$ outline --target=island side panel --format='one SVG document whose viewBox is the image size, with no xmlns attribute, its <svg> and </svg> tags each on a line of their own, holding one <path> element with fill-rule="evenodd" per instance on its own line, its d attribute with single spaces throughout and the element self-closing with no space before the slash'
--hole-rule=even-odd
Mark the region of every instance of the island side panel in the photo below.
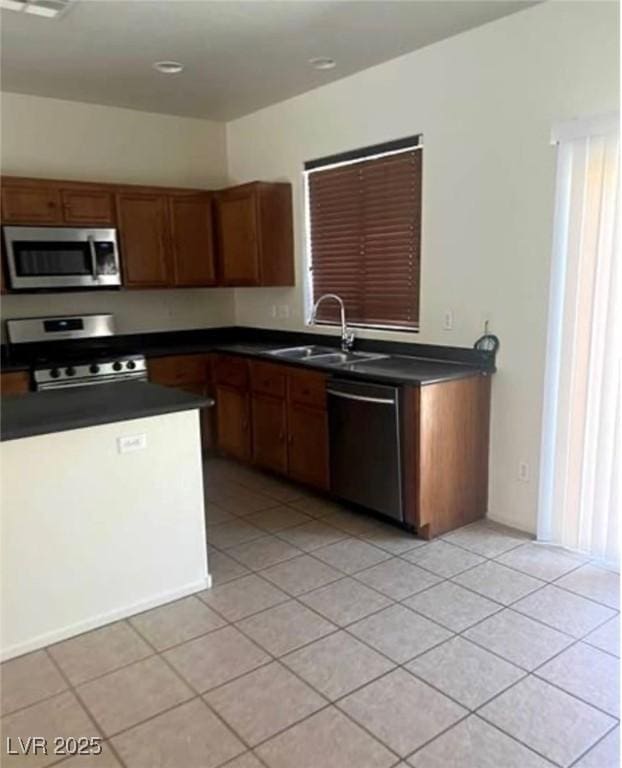
<svg viewBox="0 0 622 768">
<path fill-rule="evenodd" d="M 484 517 L 487 513 L 490 411 L 490 376 L 475 376 L 426 386 L 417 389 L 418 401 L 415 408 L 418 424 L 416 507 L 417 528 L 424 538 L 431 538 Z"/>
<path fill-rule="evenodd" d="M 2 591 L 0 649 L 3 660 L 209 587 L 205 531 L 203 482 L 198 409 L 8 441 L 0 444 L 2 463 L 1 513 L 2 517 L 1 568 Z M 145 447 L 120 454 L 118 438 L 145 436 Z"/>
</svg>

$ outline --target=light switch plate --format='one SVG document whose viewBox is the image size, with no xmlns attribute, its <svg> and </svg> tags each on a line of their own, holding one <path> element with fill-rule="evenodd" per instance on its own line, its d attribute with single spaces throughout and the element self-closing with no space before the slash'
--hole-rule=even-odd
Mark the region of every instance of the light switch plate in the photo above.
<svg viewBox="0 0 622 768">
<path fill-rule="evenodd" d="M 123 453 L 131 452 L 145 449 L 147 443 L 146 434 L 134 435 L 122 436 L 117 438 L 117 445 L 118 453 L 122 454 Z"/>
</svg>

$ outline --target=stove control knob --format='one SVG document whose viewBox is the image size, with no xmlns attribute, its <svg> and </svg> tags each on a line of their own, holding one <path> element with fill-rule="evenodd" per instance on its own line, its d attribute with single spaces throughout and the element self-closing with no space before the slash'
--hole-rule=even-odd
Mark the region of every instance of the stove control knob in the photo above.
<svg viewBox="0 0 622 768">
<path fill-rule="evenodd" d="M 113 363 L 112 367 L 114 371 L 121 371 L 123 366 L 121 362 L 117 361 Z"/>
<path fill-rule="evenodd" d="M 76 372 L 74 367 L 70 366 L 66 368 L 65 372 L 67 376 L 74 376 Z"/>
<path fill-rule="evenodd" d="M 133 370 L 136 368 L 136 364 L 133 360 L 129 360 L 126 365 L 127 369 L 132 370 Z"/>
<path fill-rule="evenodd" d="M 60 375 L 60 371 L 58 368 L 54 368 L 50 370 L 50 376 L 55 379 L 59 377 Z"/>
<path fill-rule="evenodd" d="M 91 364 L 89 368 L 90 373 L 95 374 L 97 374 L 100 370 L 100 366 L 97 364 Z"/>
</svg>

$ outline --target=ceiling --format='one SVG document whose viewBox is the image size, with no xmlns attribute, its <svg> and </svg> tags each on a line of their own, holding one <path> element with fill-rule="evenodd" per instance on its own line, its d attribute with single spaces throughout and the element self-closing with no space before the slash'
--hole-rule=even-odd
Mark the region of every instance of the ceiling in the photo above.
<svg viewBox="0 0 622 768">
<path fill-rule="evenodd" d="M 2 10 L 2 88 L 8 91 L 131 108 L 139 110 L 222 120 L 229 120 L 532 5 L 524 0 L 279 0 L 154 0 L 78 0 L 63 17 L 53 20 Z M 183 61 L 186 70 L 176 75 L 161 75 L 151 67 L 158 59 Z M 322 56 L 333 57 L 338 65 L 332 70 L 316 71 L 307 60 Z"/>
</svg>

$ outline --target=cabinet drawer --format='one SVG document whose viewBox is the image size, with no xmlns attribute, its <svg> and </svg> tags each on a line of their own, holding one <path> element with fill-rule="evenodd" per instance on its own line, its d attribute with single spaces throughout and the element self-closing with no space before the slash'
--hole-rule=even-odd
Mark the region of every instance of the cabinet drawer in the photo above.
<svg viewBox="0 0 622 768">
<path fill-rule="evenodd" d="M 232 356 L 215 355 L 212 365 L 213 376 L 215 384 L 221 384 L 240 389 L 247 389 L 249 381 L 248 363 L 244 358 Z"/>
<path fill-rule="evenodd" d="M 326 407 L 326 376 L 322 374 L 313 372 L 301 371 L 299 372 L 290 372 L 288 377 L 289 387 L 289 398 L 292 403 L 325 409 Z"/>
<path fill-rule="evenodd" d="M 269 363 L 259 362 L 253 361 L 251 365 L 251 385 L 253 392 L 256 392 L 283 398 L 285 397 L 286 387 L 286 371 L 279 366 Z"/>
<path fill-rule="evenodd" d="M 171 386 L 180 386 L 186 384 L 205 384 L 208 377 L 208 355 L 180 355 L 149 359 L 148 363 L 149 379 L 155 383 Z"/>
</svg>

